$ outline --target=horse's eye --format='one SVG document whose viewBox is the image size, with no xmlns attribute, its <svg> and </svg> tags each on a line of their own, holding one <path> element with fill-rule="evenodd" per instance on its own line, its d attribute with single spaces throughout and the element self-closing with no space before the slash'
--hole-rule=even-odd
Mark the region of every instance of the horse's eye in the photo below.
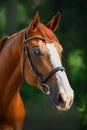
<svg viewBox="0 0 87 130">
<path fill-rule="evenodd" d="M 41 53 L 39 48 L 38 47 L 34 47 L 32 51 L 32 54 L 35 55 L 40 55 Z"/>
</svg>

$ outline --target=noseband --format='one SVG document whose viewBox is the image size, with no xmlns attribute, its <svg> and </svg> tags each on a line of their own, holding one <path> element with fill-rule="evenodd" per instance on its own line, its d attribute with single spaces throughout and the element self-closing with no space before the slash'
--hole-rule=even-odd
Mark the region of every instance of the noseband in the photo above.
<svg viewBox="0 0 87 130">
<path fill-rule="evenodd" d="M 39 72 L 38 72 L 33 64 L 30 53 L 28 50 L 27 46 L 26 45 L 27 42 L 33 39 L 38 39 L 44 41 L 45 43 L 50 42 L 52 41 L 48 40 L 47 39 L 40 36 L 32 36 L 28 38 L 27 39 L 26 32 L 24 32 L 24 37 L 23 41 L 24 45 L 24 50 L 22 64 L 22 72 L 24 77 L 24 54 L 25 54 L 32 69 L 38 82 L 40 83 L 42 87 L 46 87 L 47 88 L 49 92 L 47 93 L 44 92 L 46 91 L 42 91 L 46 94 L 49 94 L 50 90 L 48 85 L 46 83 L 50 77 L 56 73 L 56 72 L 61 71 L 65 71 L 65 68 L 62 66 L 57 67 L 51 71 L 46 75 L 42 78 L 40 77 Z"/>
</svg>

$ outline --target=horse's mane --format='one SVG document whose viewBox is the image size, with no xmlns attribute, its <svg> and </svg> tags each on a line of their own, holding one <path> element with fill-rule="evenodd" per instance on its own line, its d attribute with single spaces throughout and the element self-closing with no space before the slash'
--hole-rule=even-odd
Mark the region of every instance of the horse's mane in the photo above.
<svg viewBox="0 0 87 130">
<path fill-rule="evenodd" d="M 5 37 L 0 39 L 0 52 L 4 46 L 5 42 L 7 42 L 7 40 L 10 40 L 24 31 L 26 29 L 22 30 L 9 36 L 5 36 Z M 9 43 L 9 42 L 8 41 L 8 43 Z"/>
<path fill-rule="evenodd" d="M 7 36 L 1 39 L 0 40 L 0 51 L 1 51 L 4 45 L 4 44 L 9 37 Z"/>
<path fill-rule="evenodd" d="M 20 31 L 11 35 L 9 38 L 13 38 L 21 33 L 25 31 L 25 29 L 24 29 Z"/>
</svg>

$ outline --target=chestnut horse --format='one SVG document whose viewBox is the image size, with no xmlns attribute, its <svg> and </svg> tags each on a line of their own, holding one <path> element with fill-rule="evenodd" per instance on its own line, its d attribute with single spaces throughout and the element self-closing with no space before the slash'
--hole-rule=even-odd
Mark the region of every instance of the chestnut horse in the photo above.
<svg viewBox="0 0 87 130">
<path fill-rule="evenodd" d="M 33 19 L 30 25 L 25 29 L 13 35 L 0 39 L 0 130 L 22 130 L 25 114 L 24 106 L 22 100 L 20 96 L 20 88 L 24 80 L 30 84 L 33 85 L 37 86 L 40 90 L 51 97 L 51 100 L 54 107 L 59 110 L 67 110 L 70 108 L 73 101 L 74 95 L 72 88 L 71 88 L 64 68 L 62 65 L 61 61 L 61 57 L 63 49 L 54 33 L 53 33 L 57 28 L 59 24 L 60 20 L 60 14 L 58 11 L 57 13 L 49 22 L 46 26 L 44 24 L 40 23 L 39 15 L 37 12 Z"/>
</svg>

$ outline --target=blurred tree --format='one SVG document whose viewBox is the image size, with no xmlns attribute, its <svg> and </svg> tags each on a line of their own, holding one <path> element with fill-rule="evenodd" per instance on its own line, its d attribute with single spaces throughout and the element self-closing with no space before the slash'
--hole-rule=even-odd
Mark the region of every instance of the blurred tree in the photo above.
<svg viewBox="0 0 87 130">
<path fill-rule="evenodd" d="M 2 8 L 0 8 L 0 36 L 3 36 L 4 34 L 4 30 L 6 22 L 5 14 L 5 10 Z"/>
<path fill-rule="evenodd" d="M 18 21 L 17 20 L 17 10 L 18 0 L 8 0 L 7 2 L 6 0 L 5 6 L 6 20 L 6 32 L 7 34 L 11 34 L 15 32 L 17 28 Z"/>
</svg>

